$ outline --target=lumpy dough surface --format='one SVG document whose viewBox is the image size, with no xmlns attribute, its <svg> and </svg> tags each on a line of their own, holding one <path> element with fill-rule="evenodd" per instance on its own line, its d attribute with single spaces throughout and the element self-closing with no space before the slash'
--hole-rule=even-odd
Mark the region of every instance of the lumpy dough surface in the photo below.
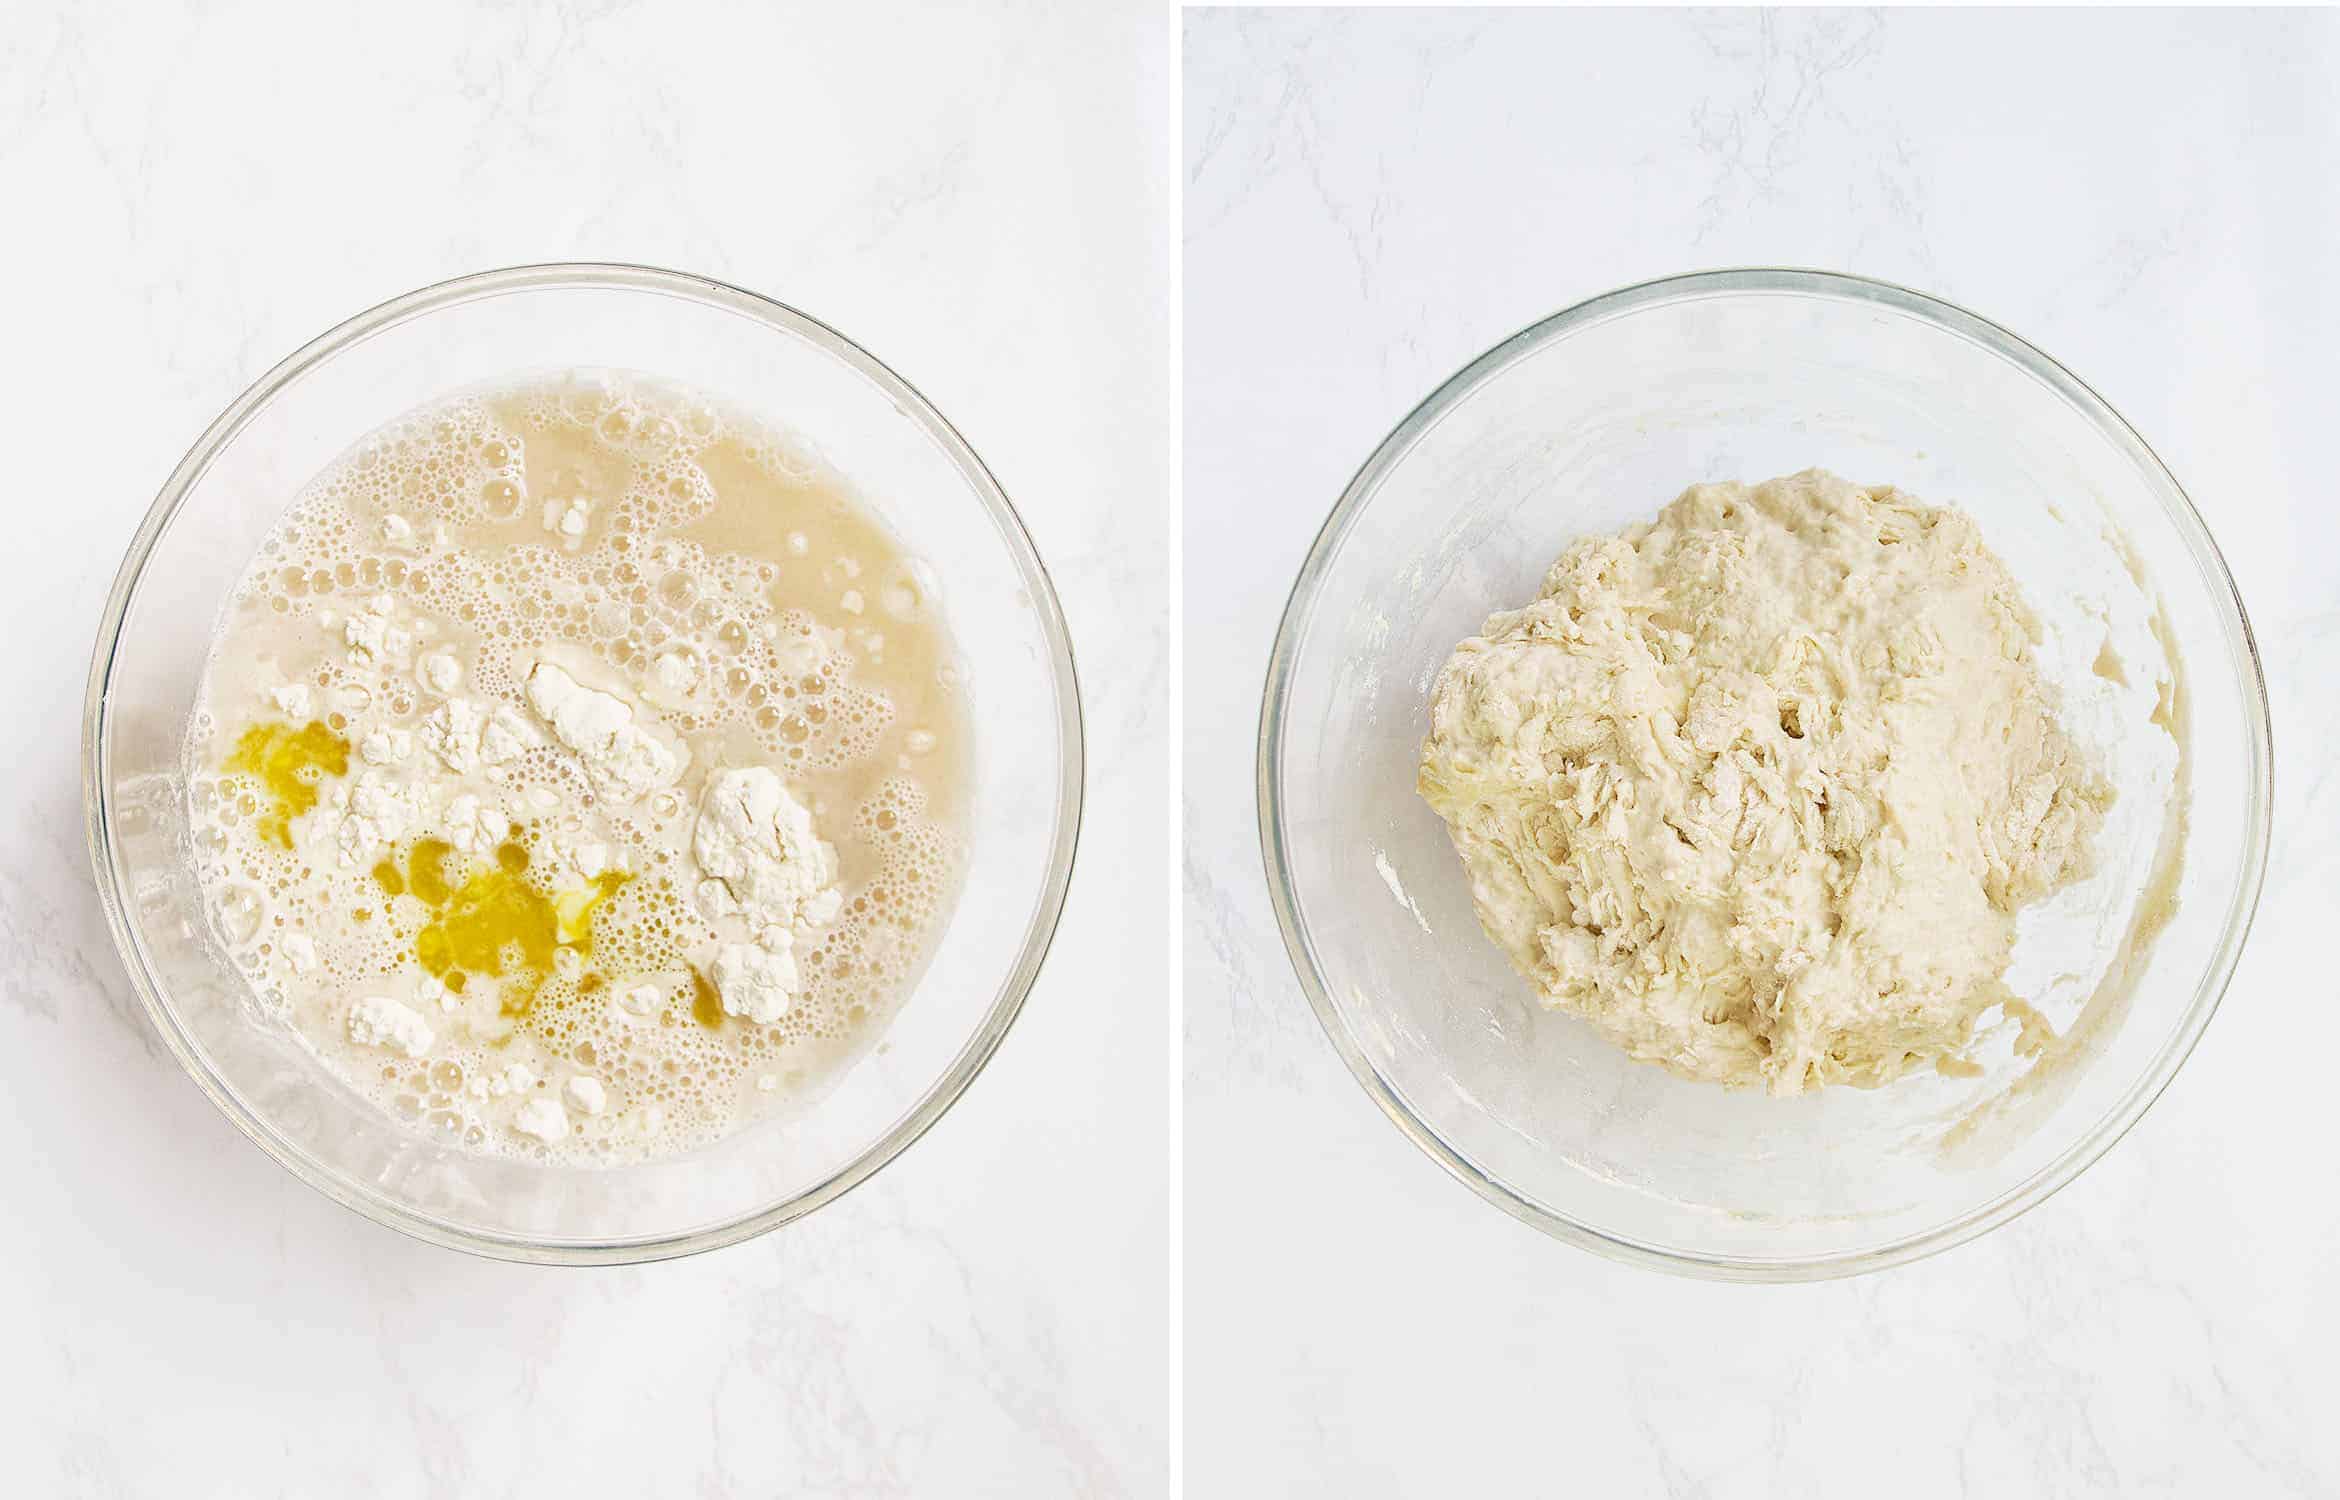
<svg viewBox="0 0 2340 1500">
<path fill-rule="evenodd" d="M 1759 484 L 1695 485 L 1644 526 L 1570 545 L 1526 608 L 1493 616 L 1455 651 L 1436 682 L 1418 784 L 1462 855 L 1480 923 L 1547 1004 L 1582 1016 L 1629 1053 L 1690 1078 L 1796 1094 L 1834 1083 L 1879 1086 L 1922 1064 L 1955 1065 L 1983 1013 L 2001 1000 L 2020 907 L 2086 872 L 2091 838 L 2113 796 L 2088 755 L 2060 729 L 2030 651 L 2037 627 L 2012 578 L 1963 513 L 1810 470 Z"/>
</svg>

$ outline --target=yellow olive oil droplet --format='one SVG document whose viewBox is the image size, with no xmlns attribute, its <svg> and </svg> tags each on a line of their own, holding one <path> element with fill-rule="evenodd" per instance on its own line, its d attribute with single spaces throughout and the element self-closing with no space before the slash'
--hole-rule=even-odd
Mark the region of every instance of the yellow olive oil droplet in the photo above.
<svg viewBox="0 0 2340 1500">
<path fill-rule="evenodd" d="M 258 821 L 258 831 L 264 837 L 289 850 L 292 846 L 290 822 L 316 807 L 323 775 L 343 776 L 347 771 L 349 742 L 321 722 L 313 721 L 297 729 L 286 723 L 257 724 L 246 730 L 225 763 L 226 770 L 247 772 L 259 778 L 271 798 L 271 807 Z"/>
<path fill-rule="evenodd" d="M 386 894 L 394 897 L 405 893 L 406 883 L 394 860 L 386 859 L 376 864 L 371 872 L 374 879 Z"/>
<path fill-rule="evenodd" d="M 548 893 L 529 879 L 530 856 L 517 841 L 499 845 L 493 864 L 465 864 L 458 883 L 450 882 L 447 863 L 455 850 L 444 840 L 422 839 L 408 853 L 406 886 L 432 914 L 415 938 L 415 955 L 425 970 L 461 994 L 471 973 L 503 979 L 499 1008 L 507 1015 L 526 1015 L 556 970 L 558 951 L 566 946 L 584 957 L 590 953 L 594 913 L 631 875 L 620 871 L 603 872 L 582 889 Z"/>
<path fill-rule="evenodd" d="M 709 980 L 696 966 L 691 966 L 693 986 L 693 1017 L 703 1026 L 711 1030 L 720 1028 L 726 1018 L 717 992 Z"/>
<path fill-rule="evenodd" d="M 445 877 L 444 858 L 453 851 L 451 843 L 437 839 L 421 839 L 415 843 L 409 853 L 407 884 L 414 894 L 428 906 L 438 908 L 446 905 L 453 892 Z"/>
<path fill-rule="evenodd" d="M 632 878 L 629 872 L 605 871 L 593 877 L 585 888 L 561 892 L 556 899 L 560 942 L 579 947 L 581 952 L 590 952 L 591 926 L 595 913 L 607 899 Z"/>
</svg>

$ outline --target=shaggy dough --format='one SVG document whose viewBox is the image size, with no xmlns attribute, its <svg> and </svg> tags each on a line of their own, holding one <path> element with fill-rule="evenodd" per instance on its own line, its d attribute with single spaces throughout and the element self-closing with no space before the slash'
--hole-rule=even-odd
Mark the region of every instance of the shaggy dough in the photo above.
<svg viewBox="0 0 2340 1500">
<path fill-rule="evenodd" d="M 2012 579 L 1964 514 L 1815 470 L 1763 483 L 1695 485 L 1647 525 L 1568 547 L 1526 608 L 1496 615 L 1446 663 L 1435 688 L 1418 784 L 1463 857 L 1481 924 L 1548 1004 L 1581 1015 L 1633 1055 L 1689 1077 L 1794 1094 L 1833 1083 L 1878 1086 L 1923 1063 L 1955 1068 L 1981 1013 L 2000 1001 L 2019 907 L 2086 872 L 2090 842 L 2112 790 L 2056 723 L 2029 652 L 2037 628 Z"/>
</svg>

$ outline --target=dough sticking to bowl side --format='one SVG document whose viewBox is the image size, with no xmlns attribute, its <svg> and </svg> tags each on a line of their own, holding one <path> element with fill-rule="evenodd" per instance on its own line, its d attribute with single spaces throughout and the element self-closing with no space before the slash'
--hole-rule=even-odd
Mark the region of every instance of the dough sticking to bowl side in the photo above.
<svg viewBox="0 0 2340 1500">
<path fill-rule="evenodd" d="M 1492 615 L 1439 674 L 1417 783 L 1462 855 L 1480 924 L 1548 1005 L 1583 1017 L 1632 1055 L 1687 1077 L 1796 1095 L 1831 1084 L 1883 1085 L 1925 1064 L 1956 1072 L 1982 1013 L 2013 998 L 2002 983 L 2022 906 L 2088 873 L 2091 839 L 2114 795 L 2090 756 L 2059 727 L 2030 651 L 2038 629 L 2011 576 L 1965 514 L 1815 470 L 1762 483 L 1694 485 L 1646 525 L 1570 545 L 1525 609 Z"/>
</svg>

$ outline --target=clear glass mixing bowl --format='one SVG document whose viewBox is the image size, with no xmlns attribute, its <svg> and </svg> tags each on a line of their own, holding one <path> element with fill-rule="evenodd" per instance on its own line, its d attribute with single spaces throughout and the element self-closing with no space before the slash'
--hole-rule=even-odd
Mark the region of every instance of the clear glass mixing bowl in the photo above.
<svg viewBox="0 0 2340 1500">
<path fill-rule="evenodd" d="M 1725 1279 L 1786 1280 L 1849 1274 L 1916 1258 L 1973 1237 L 2045 1198 L 2108 1148 L 2170 1080 L 2212 1014 L 2243 942 L 2263 872 L 2269 820 L 2269 726 L 2259 664 L 2233 584 L 2195 509 L 2141 439 L 2080 380 L 2006 330 L 1920 293 L 1842 275 L 1752 269 L 1675 277 L 1604 295 L 1522 331 L 1454 376 L 1400 423 L 1356 475 L 1307 555 L 1277 637 L 1267 681 L 1258 765 L 1263 850 L 1285 942 L 1319 1019 L 1361 1084 L 1415 1144 L 1488 1200 L 1553 1235 L 1624 1260 Z M 2102 755 L 2119 795 L 2090 880 L 2024 912 L 2009 980 L 2062 1034 L 2037 1060 L 2019 1054 L 2012 1020 L 1984 1035 L 1980 1077 L 1916 1075 L 1879 1090 L 1836 1089 L 1789 1100 L 1684 1081 L 1627 1057 L 1575 1018 L 1544 1010 L 1479 929 L 1446 830 L 1413 791 L 1434 674 L 1490 611 L 1524 604 L 1569 539 L 1643 521 L 1693 481 L 1766 478 L 1816 466 L 1967 509 L 2014 572 L 2044 624 L 2039 656 L 2069 725 Z"/>
<path fill-rule="evenodd" d="M 1082 736 L 1071 650 L 1048 576 L 1009 502 L 964 439 L 907 382 L 841 334 L 784 305 L 704 278 L 623 265 L 556 265 L 495 271 L 426 288 L 358 315 L 273 368 L 210 427 L 170 478 L 134 539 L 109 600 L 95 649 L 84 730 L 87 829 L 101 895 L 127 967 L 159 1033 L 218 1107 L 262 1148 L 332 1199 L 425 1240 L 502 1258 L 547 1262 L 631 1262 L 689 1253 L 745 1239 L 813 1210 L 865 1179 L 936 1121 L 982 1067 L 1011 1025 L 1049 944 L 1070 876 L 1081 802 Z M 969 681 L 976 740 L 965 888 L 926 974 L 875 1047 L 802 1114 L 770 1120 L 684 1157 L 612 1169 L 552 1167 L 470 1155 L 410 1131 L 341 1085 L 283 1027 L 258 1019 L 247 988 L 202 918 L 187 850 L 181 740 L 221 602 L 299 486 L 379 424 L 464 387 L 593 366 L 637 370 L 681 382 L 807 436 L 934 572 Z"/>
</svg>

